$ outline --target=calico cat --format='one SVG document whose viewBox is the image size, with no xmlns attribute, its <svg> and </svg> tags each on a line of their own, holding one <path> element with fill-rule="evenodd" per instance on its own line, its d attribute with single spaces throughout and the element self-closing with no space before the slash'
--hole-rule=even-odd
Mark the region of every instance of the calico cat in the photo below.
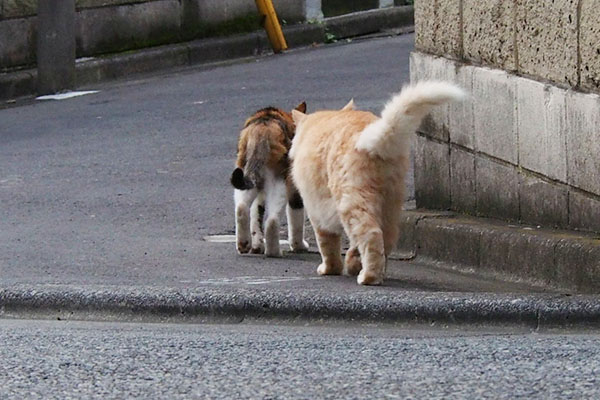
<svg viewBox="0 0 600 400">
<path fill-rule="evenodd" d="M 286 211 L 288 223 L 288 239 L 291 250 L 296 252 L 308 250 L 308 245 L 304 238 L 304 209 L 302 200 L 289 175 L 289 161 L 288 154 L 295 131 L 295 125 L 290 114 L 278 108 L 270 107 L 259 110 L 247 119 L 239 136 L 236 166 L 231 176 L 231 182 L 234 188 L 236 239 L 236 248 L 239 253 L 263 253 L 270 257 L 281 257 L 279 241 L 279 218 L 281 212 L 287 201 Z M 303 101 L 294 111 L 306 112 L 306 105 Z M 263 222 L 265 211 L 267 216 L 263 233 Z"/>
<path fill-rule="evenodd" d="M 322 260 L 317 270 L 320 275 L 335 274 L 358 275 L 358 284 L 378 285 L 382 283 L 385 273 L 387 257 L 395 247 L 399 236 L 399 219 L 404 201 L 404 179 L 409 166 L 410 146 L 413 134 L 432 107 L 449 101 L 462 99 L 466 94 L 459 88 L 446 82 L 427 81 L 406 87 L 392 98 L 383 110 L 380 118 L 369 112 L 354 110 L 352 101 L 340 111 L 321 111 L 307 115 L 297 109 L 291 112 L 297 127 L 290 152 L 293 179 L 304 201 L 308 215 L 315 232 Z M 343 264 L 341 257 L 341 231 L 345 231 L 351 242 Z"/>
</svg>

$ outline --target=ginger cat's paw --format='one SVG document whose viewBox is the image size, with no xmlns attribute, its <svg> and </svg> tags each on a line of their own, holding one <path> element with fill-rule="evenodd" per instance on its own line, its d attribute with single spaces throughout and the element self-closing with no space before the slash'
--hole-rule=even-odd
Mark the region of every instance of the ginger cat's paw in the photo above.
<svg viewBox="0 0 600 400">
<path fill-rule="evenodd" d="M 355 276 L 359 274 L 362 268 L 361 257 L 360 259 L 360 254 L 357 248 L 350 248 L 346 254 L 344 266 L 344 274 L 350 276 Z"/>
<path fill-rule="evenodd" d="M 376 274 L 370 271 L 365 270 L 363 269 L 358 276 L 357 281 L 358 284 L 365 285 L 381 285 L 383 281 L 383 276 L 380 274 Z"/>
<path fill-rule="evenodd" d="M 342 270 L 341 266 L 336 266 L 328 265 L 324 263 L 321 263 L 318 267 L 316 272 L 320 275 L 340 275 L 342 271 Z"/>
</svg>

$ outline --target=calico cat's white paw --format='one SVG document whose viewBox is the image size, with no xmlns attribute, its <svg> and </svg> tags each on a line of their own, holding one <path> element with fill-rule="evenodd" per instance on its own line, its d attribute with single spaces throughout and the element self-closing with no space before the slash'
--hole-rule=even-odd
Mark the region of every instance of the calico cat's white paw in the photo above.
<svg viewBox="0 0 600 400">
<path fill-rule="evenodd" d="M 263 254 L 265 250 L 264 240 L 262 234 L 261 234 L 257 232 L 252 232 L 252 244 L 251 248 L 250 253 L 255 254 Z"/>
<path fill-rule="evenodd" d="M 260 244 L 253 245 L 250 251 L 251 254 L 263 254 L 265 251 L 264 244 L 260 243 Z"/>
<path fill-rule="evenodd" d="M 265 238 L 265 255 L 268 257 L 282 257 L 282 253 L 280 249 L 279 238 L 279 225 L 277 219 L 270 219 L 266 221 Z"/>
<path fill-rule="evenodd" d="M 283 257 L 283 255 L 282 251 L 278 248 L 276 249 L 266 249 L 265 252 L 265 256 L 269 257 L 273 257 L 278 258 Z"/>
<path fill-rule="evenodd" d="M 305 240 L 301 241 L 303 242 L 291 242 L 290 245 L 290 250 L 293 252 L 298 253 L 307 252 L 309 248 L 309 243 Z"/>
<path fill-rule="evenodd" d="M 246 240 L 237 240 L 236 246 L 239 254 L 245 254 L 249 252 L 250 252 L 251 248 L 250 242 Z"/>
<path fill-rule="evenodd" d="M 249 252 L 251 248 L 251 241 L 249 229 L 249 220 L 248 209 L 245 204 L 238 204 L 235 211 L 236 217 L 236 248 L 239 254 L 245 254 Z"/>
</svg>

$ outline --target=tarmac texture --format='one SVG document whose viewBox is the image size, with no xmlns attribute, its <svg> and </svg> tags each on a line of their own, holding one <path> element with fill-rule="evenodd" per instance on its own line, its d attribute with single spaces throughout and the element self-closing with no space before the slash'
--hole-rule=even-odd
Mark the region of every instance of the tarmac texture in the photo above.
<svg viewBox="0 0 600 400">
<path fill-rule="evenodd" d="M 86 87 L 100 93 L 61 101 L 33 102 L 25 99 L 0 110 L 0 221 L 0 317 L 14 317 L 154 321 L 215 321 L 272 320 L 325 322 L 342 320 L 437 325 L 470 324 L 515 325 L 535 329 L 559 327 L 595 328 L 600 320 L 600 306 L 596 295 L 574 295 L 558 287 L 481 274 L 477 270 L 457 268 L 452 262 L 434 263 L 420 257 L 421 237 L 406 260 L 391 259 L 384 287 L 362 288 L 350 277 L 318 277 L 315 271 L 319 260 L 312 241 L 312 253 L 300 255 L 288 254 L 280 259 L 236 255 L 233 243 L 215 243 L 204 240 L 208 236 L 233 234 L 232 190 L 227 181 L 234 161 L 238 131 L 245 118 L 259 108 L 270 105 L 290 108 L 305 100 L 310 110 L 341 107 L 353 97 L 359 108 L 378 112 L 389 96 L 409 80 L 408 57 L 413 45 L 413 35 L 403 35 L 297 50 L 278 56 L 259 57 L 227 64 L 193 68 Z"/>
</svg>

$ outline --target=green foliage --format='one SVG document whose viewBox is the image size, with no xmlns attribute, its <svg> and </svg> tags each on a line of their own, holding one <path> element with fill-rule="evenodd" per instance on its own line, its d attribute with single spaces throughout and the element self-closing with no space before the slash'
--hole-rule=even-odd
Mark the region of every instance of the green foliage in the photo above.
<svg viewBox="0 0 600 400">
<path fill-rule="evenodd" d="M 336 35 L 330 32 L 326 32 L 325 35 L 325 43 L 333 43 L 337 42 L 337 39 Z"/>
</svg>

